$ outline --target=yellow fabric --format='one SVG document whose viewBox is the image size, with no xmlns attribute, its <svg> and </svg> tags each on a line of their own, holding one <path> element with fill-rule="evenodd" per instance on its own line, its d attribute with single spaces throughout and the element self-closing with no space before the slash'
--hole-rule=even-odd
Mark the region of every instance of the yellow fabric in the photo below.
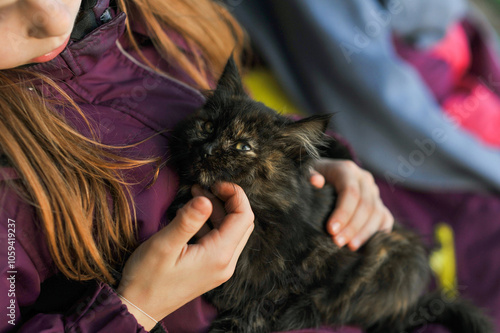
<svg viewBox="0 0 500 333">
<path fill-rule="evenodd" d="M 430 266 L 436 275 L 439 285 L 447 295 L 458 295 L 457 285 L 456 264 L 454 234 L 452 228 L 448 224 L 442 223 L 436 226 L 435 233 L 436 240 L 441 247 L 433 252 L 430 258 Z"/>
<path fill-rule="evenodd" d="M 243 81 L 246 88 L 254 99 L 261 102 L 283 114 L 294 114 L 299 115 L 304 113 L 298 110 L 292 103 L 270 71 L 262 68 L 260 69 L 254 69 L 248 73 L 243 77 Z"/>
</svg>

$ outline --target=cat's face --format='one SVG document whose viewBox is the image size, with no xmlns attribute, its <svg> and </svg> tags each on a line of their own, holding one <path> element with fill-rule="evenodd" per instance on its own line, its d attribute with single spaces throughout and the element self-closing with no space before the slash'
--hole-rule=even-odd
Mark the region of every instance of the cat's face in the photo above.
<svg viewBox="0 0 500 333">
<path fill-rule="evenodd" d="M 236 68 L 230 59 L 213 95 L 207 99 L 205 106 L 187 119 L 174 131 L 171 141 L 172 154 L 181 177 L 184 177 L 207 188 L 216 182 L 225 181 L 233 182 L 247 189 L 259 183 L 262 187 L 265 183 L 271 185 L 292 176 L 293 169 L 305 167 L 312 155 L 317 155 L 317 147 L 323 143 L 324 137 L 323 133 L 328 123 L 329 116 L 316 116 L 295 122 L 260 103 L 252 100 L 245 94 Z"/>
<path fill-rule="evenodd" d="M 185 164 L 187 176 L 203 186 L 209 186 L 216 182 L 223 181 L 228 181 L 236 183 L 243 187 L 247 187 L 258 178 L 269 177 L 279 165 L 286 164 L 286 157 L 278 142 L 276 142 L 280 125 L 283 121 L 273 112 L 267 110 L 262 104 L 242 99 L 230 99 L 215 107 L 209 104 L 197 112 L 190 120 L 185 129 L 186 133 L 185 140 Z"/>
</svg>

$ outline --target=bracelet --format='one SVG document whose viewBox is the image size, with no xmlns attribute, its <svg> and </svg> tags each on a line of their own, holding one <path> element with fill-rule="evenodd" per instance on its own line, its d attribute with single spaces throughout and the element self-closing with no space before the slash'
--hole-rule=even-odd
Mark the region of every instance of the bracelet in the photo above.
<svg viewBox="0 0 500 333">
<path fill-rule="evenodd" d="M 121 295 L 122 294 L 117 293 L 117 296 L 125 301 L 131 305 L 142 313 L 149 318 L 156 324 L 158 324 L 158 321 L 156 320 L 151 316 L 145 312 L 137 306 Z"/>
</svg>

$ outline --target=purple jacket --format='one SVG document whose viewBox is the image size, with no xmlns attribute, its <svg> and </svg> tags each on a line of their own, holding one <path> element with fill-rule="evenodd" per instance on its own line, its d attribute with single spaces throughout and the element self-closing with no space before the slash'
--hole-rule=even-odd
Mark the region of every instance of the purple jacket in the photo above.
<svg viewBox="0 0 500 333">
<path fill-rule="evenodd" d="M 108 0 L 99 0 L 93 10 L 100 26 L 78 41 L 71 41 L 67 48 L 55 59 L 50 62 L 31 66 L 32 70 L 46 73 L 61 82 L 61 86 L 80 106 L 92 123 L 97 124 L 103 144 L 124 144 L 137 142 L 162 130 L 171 128 L 181 119 L 202 105 L 205 101 L 201 94 L 178 80 L 183 74 L 159 59 L 151 46 L 145 46 L 144 51 L 153 63 L 158 65 L 170 75 L 158 75 L 139 63 L 123 38 L 125 15 L 111 12 L 110 20 L 99 22 L 108 6 Z M 145 332 L 109 286 L 102 283 L 90 282 L 78 287 L 64 287 L 71 282 L 55 277 L 58 271 L 51 258 L 42 230 L 38 225 L 34 210 L 6 185 L 4 180 L 18 178 L 13 169 L 4 167 L 0 177 L 0 196 L 3 200 L 0 212 L 0 264 L 2 275 L 0 282 L 0 331 L 43 332 Z M 137 220 L 140 240 L 146 240 L 167 223 L 166 212 L 176 192 L 177 186 L 177 175 L 169 167 L 162 169 L 154 186 L 146 189 L 147 179 L 131 189 L 137 206 Z M 164 328 L 171 332 L 205 332 L 216 315 L 216 310 L 199 297 L 162 321 Z M 131 157 L 166 156 L 167 134 L 158 135 L 129 152 Z M 144 167 L 136 170 L 130 177 L 141 180 L 152 168 Z M 71 120 L 80 131 L 87 133 L 85 123 Z M 7 252 L 9 244 L 13 246 Z"/>
</svg>

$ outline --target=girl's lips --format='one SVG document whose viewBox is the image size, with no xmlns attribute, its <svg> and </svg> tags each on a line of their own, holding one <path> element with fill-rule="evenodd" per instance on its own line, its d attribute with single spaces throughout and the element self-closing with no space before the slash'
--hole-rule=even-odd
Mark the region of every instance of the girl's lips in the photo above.
<svg viewBox="0 0 500 333">
<path fill-rule="evenodd" d="M 35 63 L 40 63 L 47 62 L 53 59 L 62 52 L 69 42 L 70 37 L 69 35 L 63 44 L 52 51 L 44 55 L 31 59 L 30 62 Z"/>
</svg>

